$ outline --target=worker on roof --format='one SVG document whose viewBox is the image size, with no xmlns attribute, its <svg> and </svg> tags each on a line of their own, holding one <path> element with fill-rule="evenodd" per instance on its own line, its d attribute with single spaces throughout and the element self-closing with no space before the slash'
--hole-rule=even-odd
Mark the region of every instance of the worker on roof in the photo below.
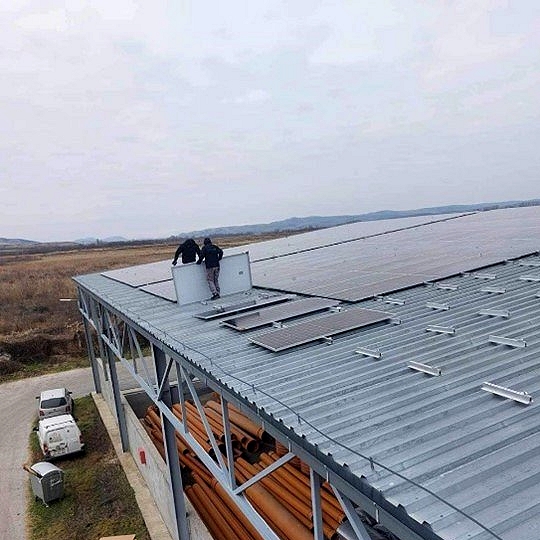
<svg viewBox="0 0 540 540">
<path fill-rule="evenodd" d="M 223 251 L 218 246 L 213 244 L 210 238 L 205 238 L 203 247 L 196 264 L 201 264 L 204 259 L 206 268 L 206 278 L 212 295 L 211 299 L 213 300 L 220 297 L 220 289 L 218 279 L 219 277 L 220 265 L 219 261 L 223 258 Z"/>
<path fill-rule="evenodd" d="M 188 238 L 178 246 L 173 260 L 171 265 L 176 265 L 179 257 L 181 255 L 183 264 L 195 262 L 196 258 L 201 255 L 201 251 L 198 245 L 193 238 Z"/>
</svg>

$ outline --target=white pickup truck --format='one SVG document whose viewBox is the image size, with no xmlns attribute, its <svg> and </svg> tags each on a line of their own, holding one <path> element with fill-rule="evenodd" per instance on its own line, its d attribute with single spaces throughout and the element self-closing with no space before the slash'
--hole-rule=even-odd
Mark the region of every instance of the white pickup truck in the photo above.
<svg viewBox="0 0 540 540">
<path fill-rule="evenodd" d="M 50 459 L 82 451 L 84 447 L 80 430 L 72 416 L 67 414 L 57 416 L 40 420 L 36 429 L 41 449 L 45 458 Z"/>
</svg>

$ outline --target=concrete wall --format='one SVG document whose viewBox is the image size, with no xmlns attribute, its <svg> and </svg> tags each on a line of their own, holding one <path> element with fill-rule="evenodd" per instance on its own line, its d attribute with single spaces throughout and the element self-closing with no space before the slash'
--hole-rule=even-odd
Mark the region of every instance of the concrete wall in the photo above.
<svg viewBox="0 0 540 540">
<path fill-rule="evenodd" d="M 112 414 L 116 417 L 112 387 L 108 370 L 100 358 L 96 358 L 96 362 L 101 383 L 102 397 L 104 398 L 110 409 Z"/>
<path fill-rule="evenodd" d="M 134 459 L 137 467 L 153 497 L 154 500 L 167 527 L 170 531 L 174 530 L 174 514 L 172 510 L 172 505 L 166 465 L 142 426 L 140 421 L 135 414 L 129 405 L 127 400 L 123 399 L 128 434 L 129 440 L 130 452 Z M 141 449 L 145 454 L 146 464 L 141 463 L 140 454 Z"/>
</svg>

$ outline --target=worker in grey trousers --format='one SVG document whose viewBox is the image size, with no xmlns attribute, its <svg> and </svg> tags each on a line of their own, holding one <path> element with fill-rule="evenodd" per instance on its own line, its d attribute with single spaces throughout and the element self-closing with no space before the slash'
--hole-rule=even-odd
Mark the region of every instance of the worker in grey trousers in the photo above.
<svg viewBox="0 0 540 540">
<path fill-rule="evenodd" d="M 205 238 L 203 244 L 197 263 L 200 265 L 204 260 L 206 268 L 206 278 L 212 295 L 211 300 L 220 298 L 219 276 L 220 266 L 220 261 L 223 256 L 223 251 L 218 246 L 213 244 L 210 238 Z"/>
</svg>

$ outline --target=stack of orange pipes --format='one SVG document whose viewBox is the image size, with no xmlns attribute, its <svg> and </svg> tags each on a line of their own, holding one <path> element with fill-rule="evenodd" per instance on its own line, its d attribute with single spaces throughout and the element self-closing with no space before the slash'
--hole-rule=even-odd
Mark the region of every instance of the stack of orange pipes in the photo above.
<svg viewBox="0 0 540 540">
<path fill-rule="evenodd" d="M 311 505 L 311 492 L 308 466 L 296 459 L 283 465 L 243 492 L 248 499 L 282 540 L 300 540 L 313 538 L 313 519 Z M 190 448 L 186 441 L 177 433 L 177 446 L 181 465 L 192 472 L 193 485 L 186 487 L 186 494 L 216 540 L 228 540 L 233 537 L 242 540 L 260 540 L 260 536 L 226 492 Z M 260 453 L 258 462 L 253 464 L 241 457 L 240 444 L 254 459 L 255 453 L 263 443 L 268 443 L 271 439 L 263 429 L 229 404 L 229 416 L 232 442 L 235 447 L 235 473 L 238 484 L 243 483 L 274 462 L 288 449 L 276 442 L 276 452 Z M 325 483 L 320 491 L 324 536 L 328 539 L 333 539 L 345 515 L 335 495 Z M 185 406 L 188 430 L 206 452 L 213 456 L 213 450 L 197 407 L 187 400 Z M 212 400 L 205 404 L 204 411 L 208 424 L 219 443 L 218 448 L 225 455 L 224 433 L 221 404 Z M 145 428 L 163 457 L 164 452 L 161 420 L 156 408 L 150 406 L 144 419 Z M 176 403 L 173 407 L 173 413 L 182 421 L 182 407 Z"/>
</svg>

